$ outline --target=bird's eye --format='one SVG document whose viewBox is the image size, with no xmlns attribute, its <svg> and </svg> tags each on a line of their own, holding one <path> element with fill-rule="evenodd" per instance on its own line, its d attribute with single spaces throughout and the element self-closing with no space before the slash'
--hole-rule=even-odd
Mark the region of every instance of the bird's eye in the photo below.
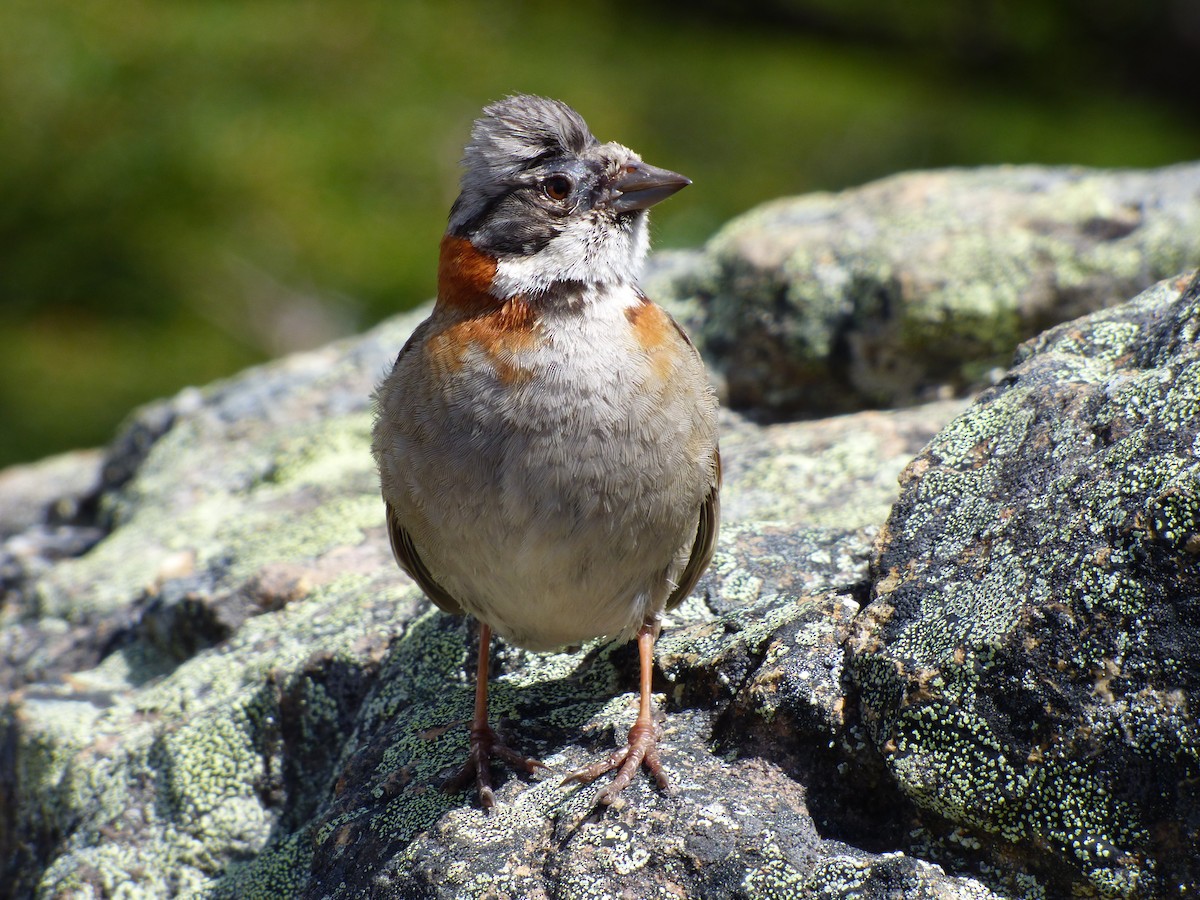
<svg viewBox="0 0 1200 900">
<path fill-rule="evenodd" d="M 542 184 L 542 189 L 546 196 L 555 201 L 561 201 L 567 198 L 570 194 L 573 188 L 573 183 L 570 178 L 562 175 L 556 175 L 546 179 Z"/>
</svg>

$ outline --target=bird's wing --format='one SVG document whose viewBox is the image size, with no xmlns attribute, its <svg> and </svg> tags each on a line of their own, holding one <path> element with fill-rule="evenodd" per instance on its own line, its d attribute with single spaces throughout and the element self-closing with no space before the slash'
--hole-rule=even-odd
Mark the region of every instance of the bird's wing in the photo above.
<svg viewBox="0 0 1200 900">
<path fill-rule="evenodd" d="M 666 609 L 671 610 L 678 606 L 691 592 L 711 560 L 719 528 L 720 510 L 721 464 L 718 450 L 714 460 L 714 479 L 709 491 L 700 508 L 696 535 L 688 561 L 678 580 L 676 587 L 667 600 Z"/>
<path fill-rule="evenodd" d="M 428 597 L 443 611 L 453 615 L 463 615 L 464 611 L 461 606 L 433 577 L 418 554 L 408 531 L 401 525 L 391 504 L 385 502 L 388 534 L 395 559 L 399 566 L 414 579 Z"/>
</svg>

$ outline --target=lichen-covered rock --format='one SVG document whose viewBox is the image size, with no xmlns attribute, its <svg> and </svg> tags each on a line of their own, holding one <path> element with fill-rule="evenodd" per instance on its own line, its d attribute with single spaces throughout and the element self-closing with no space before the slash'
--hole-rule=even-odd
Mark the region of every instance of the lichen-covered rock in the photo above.
<svg viewBox="0 0 1200 900">
<path fill-rule="evenodd" d="M 24 896 L 176 896 L 205 887 L 236 860 L 254 856 L 290 816 L 304 816 L 328 793 L 324 779 L 341 745 L 326 735 L 345 731 L 396 631 L 395 621 L 415 614 L 421 600 L 394 577 L 379 518 L 371 463 L 360 458 L 369 433 L 368 396 L 372 380 L 417 320 L 410 315 L 360 339 L 282 361 L 201 391 L 190 390 L 137 416 L 107 455 L 91 526 L 108 532 L 85 552 L 24 567 L 4 586 L 0 645 L 21 647 L 23 668 L 5 677 L 15 685 L 0 718 L 0 895 Z M 295 716 L 292 681 L 313 685 Z"/>
<path fill-rule="evenodd" d="M 33 464 L 0 470 L 0 496 L 5 500 L 0 506 L 0 542 L 38 527 L 65 523 L 76 519 L 87 498 L 93 494 L 100 479 L 101 454 L 93 449 L 64 453 Z"/>
<path fill-rule="evenodd" d="M 859 689 L 862 719 L 900 788 L 922 809 L 955 827 L 959 847 L 1020 871 L 1041 873 L 1057 896 L 1168 897 L 1200 892 L 1200 729 L 1195 702 L 1200 690 L 1200 277 L 1163 282 L 1124 305 L 1053 329 L 1022 347 L 1014 369 L 936 437 L 906 470 L 901 497 L 879 539 L 871 604 L 859 619 L 849 669 Z"/>
<path fill-rule="evenodd" d="M 919 884 L 936 896 L 978 884 L 900 853 L 907 803 L 862 754 L 866 739 L 844 716 L 841 642 L 866 592 L 871 540 L 897 495 L 896 476 L 921 445 L 963 407 L 955 403 L 820 422 L 758 426 L 732 413 L 725 416 L 727 521 L 713 566 L 695 595 L 673 614 L 658 648 L 665 759 L 677 789 L 670 797 L 638 778 L 622 808 L 600 815 L 590 808 L 596 788 L 560 788 L 556 777 L 507 780 L 492 817 L 440 789 L 444 774 L 464 759 L 471 703 L 471 639 L 466 623 L 435 612 L 391 561 L 368 444 L 371 390 L 421 314 L 385 324 L 359 339 L 287 359 L 154 405 L 134 418 L 106 455 L 91 504 L 92 539 L 64 555 L 33 554 L 4 586 L 0 646 L 20 648 L 2 673 L 14 690 L 0 713 L 0 897 L 353 897 L 598 895 L 742 897 L 870 895 L 871 885 Z M 492 709 L 515 744 L 552 764 L 557 773 L 611 751 L 633 719 L 637 666 L 630 647 L 589 646 L 578 652 L 540 655 L 499 648 Z"/>
<path fill-rule="evenodd" d="M 88 520 L 100 478 L 101 454 L 96 451 L 75 451 L 29 465 L 0 470 L 0 612 L 0 691 L 6 691 L 25 683 L 55 678 L 63 673 L 90 666 L 97 658 L 95 650 L 116 627 L 113 622 L 94 628 L 60 621 L 47 622 L 38 617 L 20 617 L 12 613 L 36 605 L 32 597 L 23 594 L 59 561 L 82 555 L 103 537 L 103 530 Z"/>
<path fill-rule="evenodd" d="M 312 878 L 304 897 L 355 897 L 370 883 L 381 896 L 462 898 L 551 896 L 736 897 L 744 884 L 762 881 L 764 897 L 770 884 L 806 881 L 809 862 L 843 849 L 821 839 L 807 803 L 801 774 L 836 779 L 837 749 L 830 749 L 842 656 L 838 638 L 859 604 L 833 594 L 819 598 L 766 598 L 737 616 L 671 630 L 658 651 L 665 680 L 664 748 L 676 789 L 666 797 L 647 779 L 638 779 L 619 809 L 603 813 L 594 808 L 595 787 L 559 786 L 562 773 L 612 750 L 633 721 L 636 667 L 630 647 L 593 647 L 585 655 L 503 653 L 503 674 L 494 683 L 493 712 L 521 745 L 547 761 L 554 773 L 529 783 L 513 778 L 499 793 L 500 809 L 489 815 L 438 789 L 439 780 L 460 760 L 472 699 L 466 677 L 445 684 L 427 645 L 442 642 L 466 662 L 462 628 L 436 613 L 392 656 L 398 671 L 384 671 L 381 685 L 356 722 L 357 748 L 340 773 L 337 795 L 313 825 Z M 774 714 L 814 724 L 778 742 Z M 758 683 L 771 701 L 733 708 Z M 219 896 L 242 896 L 248 882 L 239 878 Z M 784 673 L 801 669 L 809 675 L 780 687 Z M 752 734 L 771 754 L 748 753 Z M 763 858 L 773 852 L 780 861 L 768 866 Z"/>
<path fill-rule="evenodd" d="M 759 424 L 733 411 L 722 415 L 725 523 L 710 571 L 669 620 L 655 653 L 670 795 L 639 777 L 613 810 L 593 809 L 594 787 L 561 787 L 556 775 L 613 750 L 633 719 L 637 672 L 632 648 L 591 644 L 572 652 L 533 654 L 502 646 L 494 653 L 493 714 L 514 745 L 552 765 L 552 775 L 504 780 L 491 816 L 440 786 L 465 755 L 472 689 L 472 627 L 435 611 L 391 562 L 369 450 L 370 391 L 424 311 L 390 321 L 362 337 L 280 361 L 140 410 L 105 454 L 0 476 L 0 502 L 32 502 L 39 512 L 0 519 L 0 782 L 0 897 L 384 897 L 1027 898 L 1050 900 L 1072 893 L 1148 897 L 1197 891 L 1197 679 L 1200 367 L 1195 293 L 1179 282 L 1047 334 L 1023 348 L 1016 368 L 972 408 L 958 400 L 802 423 Z M 1158 266 L 1195 234 L 1150 241 L 1184 214 L 1163 185 L 1191 183 L 1194 166 L 1136 177 L 1030 170 L 915 176 L 865 189 L 903 206 L 912 191 L 944 219 L 962 201 L 921 192 L 1026 185 L 1004 214 L 1061 206 L 1108 242 L 1075 246 L 1086 296 L 1107 298 L 1106 273 Z M 1005 279 L 1057 244 L 1036 242 L 975 283 L 949 272 L 945 284 L 977 288 L 993 277 L 1036 306 L 1042 280 Z M 692 280 L 713 262 L 710 254 L 672 254 L 653 268 L 658 289 Z M 675 308 L 713 340 L 727 328 L 694 292 Z M 1136 215 L 1098 198 L 1117 182 L 1147 203 Z M 934 441 L 908 468 L 899 505 L 896 477 L 929 439 Z M 61 465 L 63 497 L 45 487 Z M 1058 240 L 1064 231 L 1025 224 Z"/>
<path fill-rule="evenodd" d="M 906 173 L 837 194 L 817 194 L 771 202 L 728 224 L 709 242 L 703 254 L 687 254 L 663 264 L 660 285 L 687 305 L 696 338 L 725 377 L 731 405 L 809 415 L 910 403 L 943 390 L 985 385 L 993 368 L 1005 366 L 1018 343 L 1055 324 L 1120 303 L 1156 281 L 1200 263 L 1200 163 L 1146 172 L 1121 172 L 1027 166 Z"/>
</svg>

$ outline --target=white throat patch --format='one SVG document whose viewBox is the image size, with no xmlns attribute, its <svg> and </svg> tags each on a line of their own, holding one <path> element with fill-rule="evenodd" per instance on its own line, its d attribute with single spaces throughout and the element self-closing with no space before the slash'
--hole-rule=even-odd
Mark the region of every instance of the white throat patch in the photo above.
<svg viewBox="0 0 1200 900">
<path fill-rule="evenodd" d="M 643 214 L 635 218 L 632 229 L 626 230 L 597 216 L 588 216 L 570 223 L 539 252 L 526 256 L 512 255 L 499 258 L 490 293 L 505 300 L 519 294 L 534 295 L 546 292 L 557 282 L 579 282 L 587 284 L 635 284 L 640 276 L 649 244 L 648 216 Z"/>
</svg>

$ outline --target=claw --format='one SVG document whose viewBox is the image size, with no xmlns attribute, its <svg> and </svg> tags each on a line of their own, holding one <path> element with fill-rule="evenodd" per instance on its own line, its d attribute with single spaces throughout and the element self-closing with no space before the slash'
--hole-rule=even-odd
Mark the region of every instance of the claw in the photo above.
<svg viewBox="0 0 1200 900">
<path fill-rule="evenodd" d="M 473 780 L 477 788 L 480 806 L 487 810 L 495 806 L 495 797 L 491 769 L 491 759 L 498 758 L 512 768 L 532 775 L 538 768 L 549 769 L 546 765 L 535 758 L 525 756 L 509 748 L 488 723 L 487 710 L 488 684 L 487 680 L 491 630 L 487 623 L 481 623 L 474 712 L 470 734 L 468 760 L 458 771 L 443 782 L 443 791 L 454 793 L 464 790 Z"/>
<path fill-rule="evenodd" d="M 670 782 L 659 755 L 657 730 L 652 723 L 648 725 L 638 722 L 630 731 L 627 746 L 617 751 L 605 759 L 586 767 L 573 771 L 563 779 L 562 784 L 574 782 L 586 784 L 613 770 L 619 769 L 612 783 L 597 794 L 597 802 L 603 805 L 612 805 L 620 794 L 633 780 L 640 768 L 644 765 L 655 778 L 659 788 L 665 792 L 670 791 Z"/>
<path fill-rule="evenodd" d="M 603 805 L 612 805 L 620 794 L 631 782 L 643 765 L 651 772 L 662 792 L 670 791 L 669 778 L 661 763 L 658 747 L 658 731 L 654 723 L 651 702 L 651 682 L 653 655 L 654 629 L 647 624 L 639 632 L 638 636 L 641 671 L 639 714 L 629 733 L 627 746 L 598 762 L 570 773 L 561 781 L 564 785 L 573 782 L 586 784 L 615 769 L 619 770 L 612 783 L 598 793 L 597 802 Z"/>
<path fill-rule="evenodd" d="M 491 727 L 484 723 L 481 728 L 477 723 L 471 728 L 470 749 L 467 762 L 443 783 L 443 790 L 450 793 L 456 793 L 466 789 L 473 780 L 478 792 L 480 807 L 490 810 L 496 803 L 491 771 L 491 759 L 498 758 L 513 769 L 532 774 L 539 768 L 548 769 L 539 759 L 524 756 L 507 746 Z"/>
</svg>

